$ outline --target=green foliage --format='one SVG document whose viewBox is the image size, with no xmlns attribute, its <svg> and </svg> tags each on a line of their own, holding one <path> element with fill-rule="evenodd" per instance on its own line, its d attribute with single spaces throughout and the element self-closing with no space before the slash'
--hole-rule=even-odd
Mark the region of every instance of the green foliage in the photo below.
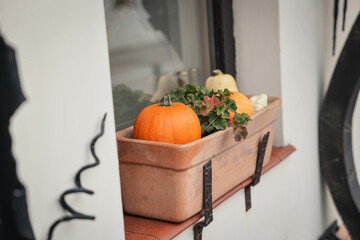
<svg viewBox="0 0 360 240">
<path fill-rule="evenodd" d="M 175 89 L 171 92 L 172 100 L 175 102 L 183 103 L 192 108 L 199 118 L 201 124 L 202 136 L 208 135 L 217 131 L 223 130 L 227 127 L 233 127 L 235 136 L 233 137 L 237 141 L 246 138 L 247 134 L 246 123 L 251 120 L 248 115 L 244 113 L 242 114 L 236 113 L 237 107 L 235 101 L 229 98 L 231 93 L 228 89 L 214 91 L 210 91 L 202 86 L 189 85 Z M 232 122 L 229 118 L 230 114 L 229 111 L 236 112 Z"/>
<path fill-rule="evenodd" d="M 137 116 L 141 111 L 141 110 L 150 105 L 153 104 L 150 100 L 151 96 L 150 94 L 147 94 L 139 90 L 133 90 L 127 86 L 123 84 L 118 84 L 113 89 L 113 95 L 115 116 L 116 132 L 124 128 L 132 125 Z"/>
</svg>

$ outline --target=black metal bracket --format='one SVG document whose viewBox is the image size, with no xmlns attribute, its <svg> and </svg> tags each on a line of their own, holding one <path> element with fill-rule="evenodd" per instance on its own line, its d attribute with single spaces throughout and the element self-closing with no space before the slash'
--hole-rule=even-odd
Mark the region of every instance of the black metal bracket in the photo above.
<svg viewBox="0 0 360 240">
<path fill-rule="evenodd" d="M 252 178 L 252 181 L 251 185 L 246 186 L 245 189 L 245 195 L 246 211 L 247 211 L 252 208 L 251 199 L 251 186 L 255 186 L 256 185 L 260 182 L 260 178 L 261 176 L 263 163 L 266 151 L 268 140 L 271 132 L 267 132 L 259 143 L 258 150 L 258 152 L 256 162 L 256 166 L 254 174 L 251 178 Z"/>
<path fill-rule="evenodd" d="M 202 240 L 203 228 L 209 225 L 213 221 L 212 200 L 212 163 L 210 159 L 203 167 L 203 205 L 204 215 L 205 219 L 195 225 L 193 229 L 194 231 L 194 240 Z M 251 207 L 251 194 L 250 187 L 254 186 L 260 182 L 261 173 L 267 145 L 270 133 L 271 132 L 267 132 L 262 139 L 259 144 L 258 152 L 257 156 L 255 172 L 252 178 L 252 184 L 245 188 L 246 208 L 247 212 Z"/>
<path fill-rule="evenodd" d="M 252 205 L 251 200 L 251 185 L 249 185 L 245 187 L 245 200 L 246 208 L 246 212 L 251 209 Z"/>
<path fill-rule="evenodd" d="M 325 231 L 320 237 L 318 240 L 340 240 L 336 235 L 337 231 L 338 233 L 339 228 L 337 224 L 337 223 L 336 219 Z"/>
<path fill-rule="evenodd" d="M 194 239 L 197 240 L 201 240 L 202 236 L 203 228 L 209 225 L 213 220 L 212 199 L 212 163 L 210 159 L 203 167 L 203 204 L 204 216 L 204 220 L 198 223 L 194 226 Z"/>
</svg>

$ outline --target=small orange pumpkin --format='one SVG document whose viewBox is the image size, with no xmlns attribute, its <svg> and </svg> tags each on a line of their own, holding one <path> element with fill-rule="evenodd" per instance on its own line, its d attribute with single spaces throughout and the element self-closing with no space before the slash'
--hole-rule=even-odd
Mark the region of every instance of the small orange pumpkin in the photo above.
<svg viewBox="0 0 360 240">
<path fill-rule="evenodd" d="M 234 100 L 236 104 L 237 108 L 236 112 L 239 113 L 245 113 L 249 115 L 249 116 L 253 114 L 254 112 L 253 106 L 252 106 L 251 102 L 247 96 L 239 92 L 231 92 L 230 99 Z M 228 117 L 232 120 L 235 115 L 235 113 L 231 111 L 230 112 L 230 117 Z"/>
<path fill-rule="evenodd" d="M 186 144 L 201 138 L 201 126 L 197 115 L 191 108 L 181 103 L 172 103 L 170 95 L 166 95 L 160 102 L 160 104 L 151 105 L 142 110 L 135 120 L 133 133 L 133 137 L 137 139 L 169 143 L 178 144 Z"/>
</svg>

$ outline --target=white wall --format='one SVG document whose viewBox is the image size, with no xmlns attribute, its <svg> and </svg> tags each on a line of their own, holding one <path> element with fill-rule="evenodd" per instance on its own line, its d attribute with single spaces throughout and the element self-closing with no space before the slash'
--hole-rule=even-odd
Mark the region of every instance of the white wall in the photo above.
<svg viewBox="0 0 360 240">
<path fill-rule="evenodd" d="M 98 132 L 102 114 L 107 111 L 106 134 L 97 143 L 97 153 L 102 161 L 100 166 L 83 173 L 83 185 L 96 191 L 94 196 L 80 194 L 69 197 L 72 206 L 83 212 L 96 215 L 96 221 L 76 221 L 59 225 L 53 239 L 124 239 L 123 221 L 115 137 L 103 2 L 94 0 L 62 1 L 38 0 L 34 1 L 0 0 L 0 28 L 7 41 L 16 47 L 21 80 L 27 100 L 12 119 L 11 130 L 14 141 L 13 149 L 18 162 L 18 171 L 27 188 L 31 219 L 38 239 L 44 239 L 51 223 L 64 214 L 57 201 L 61 192 L 73 186 L 73 178 L 76 171 L 83 165 L 93 161 L 88 146 L 92 137 Z M 204 230 L 204 239 L 316 239 L 337 215 L 320 177 L 317 138 L 317 121 L 320 102 L 330 78 L 339 53 L 343 45 L 351 25 L 360 7 L 360 3 L 355 0 L 349 0 L 346 33 L 338 31 L 337 52 L 335 57 L 331 57 L 332 2 L 305 0 L 301 1 L 289 0 L 265 1 L 234 0 L 234 11 L 237 67 L 239 86 L 247 93 L 266 92 L 270 95 L 280 95 L 283 101 L 281 142 L 295 145 L 297 151 L 282 163 L 263 176 L 261 183 L 252 189 L 253 208 L 245 214 L 244 191 L 240 191 L 214 210 L 214 222 Z M 190 227 L 175 239 L 192 239 L 194 235 Z M 338 30 L 342 21 L 340 13 Z"/>
<path fill-rule="evenodd" d="M 239 91 L 248 94 L 258 94 L 265 93 L 270 96 L 281 97 L 280 58 L 279 25 L 279 9 L 278 0 L 254 0 L 250 1 L 242 0 L 233 0 L 234 22 L 234 28 L 236 55 L 236 70 L 237 74 L 236 79 L 239 87 Z M 276 134 L 274 138 L 274 145 L 279 146 L 283 146 L 283 134 L 282 113 L 280 113 L 276 127 Z"/>
<path fill-rule="evenodd" d="M 37 239 L 45 239 L 50 224 L 65 213 L 58 203 L 58 198 L 63 191 L 74 186 L 73 179 L 76 172 L 81 166 L 93 162 L 89 148 L 90 141 L 99 132 L 102 115 L 107 112 L 105 135 L 97 142 L 96 151 L 101 160 L 100 166 L 86 171 L 82 176 L 83 186 L 95 190 L 95 195 L 75 194 L 68 197 L 70 205 L 81 212 L 96 215 L 96 221 L 82 221 L 78 220 L 60 225 L 55 231 L 54 239 L 124 239 L 123 219 L 117 156 L 111 87 L 103 2 L 98 0 L 63 0 L 59 1 L 39 0 L 34 1 L 0 0 L 0 23 L 1 31 L 7 42 L 13 45 L 16 50 L 22 86 L 27 100 L 16 113 L 11 122 L 11 131 L 14 141 L 13 150 L 18 161 L 18 173 L 27 187 L 30 216 Z"/>
<path fill-rule="evenodd" d="M 304 209 L 304 205 L 307 204 L 307 198 L 311 198 L 295 192 L 299 187 L 299 178 L 294 176 L 297 170 L 296 161 L 297 161 L 295 153 L 282 163 L 263 175 L 259 184 L 251 189 L 252 207 L 248 212 L 245 212 L 245 201 L 244 190 L 241 190 L 228 199 L 215 209 L 213 213 L 214 221 L 203 230 L 203 239 L 210 240 L 226 239 L 233 240 L 239 239 L 252 240 L 294 240 L 315 239 L 320 231 L 317 218 L 313 219 L 317 214 L 309 214 L 310 209 Z M 193 239 L 193 228 L 189 228 L 174 239 L 179 240 L 188 240 Z M 307 213 L 305 221 L 303 211 Z M 315 223 L 315 227 L 311 225 Z"/>
<path fill-rule="evenodd" d="M 298 210 L 294 210 L 291 228 L 293 239 L 315 239 L 320 236 L 327 226 L 324 221 L 324 196 L 320 173 L 318 151 L 318 120 L 322 77 L 321 72 L 322 66 L 320 44 L 322 40 L 321 21 L 320 14 L 322 5 L 317 1 L 307 0 L 303 1 L 287 0 L 279 0 L 280 26 L 280 47 L 282 96 L 283 104 L 283 129 L 285 142 L 293 144 L 298 150 L 293 157 L 293 170 L 291 179 L 294 189 L 288 200 L 296 204 Z M 299 225 L 305 231 L 297 235 Z"/>
<path fill-rule="evenodd" d="M 278 125 L 282 128 L 280 139 L 285 144 L 293 144 L 298 149 L 288 159 L 263 176 L 260 184 L 252 189 L 253 208 L 245 214 L 244 191 L 240 191 L 227 200 L 214 210 L 214 222 L 204 229 L 204 239 L 289 239 L 294 240 L 317 239 L 334 219 L 339 219 L 336 209 L 320 174 L 318 150 L 318 117 L 321 103 L 339 54 L 352 24 L 360 8 L 360 1 L 348 0 L 347 30 L 344 34 L 338 31 L 337 52 L 335 57 L 331 57 L 333 1 L 289 0 L 262 1 L 258 0 L 234 0 L 234 12 L 237 70 L 237 78 L 240 89 L 248 93 L 266 92 L 270 95 L 276 95 L 282 97 L 282 123 Z M 190 228 L 181 234 L 175 239 L 191 239 L 193 234 Z M 342 15 L 340 12 L 338 29 L 340 29 Z M 343 1 L 339 1 L 341 10 Z M 355 117 L 354 121 L 360 123 Z"/>
</svg>

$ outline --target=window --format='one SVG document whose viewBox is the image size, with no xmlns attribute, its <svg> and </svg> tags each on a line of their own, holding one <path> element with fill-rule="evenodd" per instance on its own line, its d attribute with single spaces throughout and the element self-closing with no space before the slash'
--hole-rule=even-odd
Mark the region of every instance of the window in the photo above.
<svg viewBox="0 0 360 240">
<path fill-rule="evenodd" d="M 132 125 L 137 115 L 144 107 L 157 102 L 167 93 L 173 89 L 188 83 L 195 84 L 203 84 L 206 77 L 210 75 L 214 59 L 211 61 L 210 47 L 212 38 L 209 38 L 208 27 L 208 4 L 204 1 L 182 0 L 129 0 L 117 1 L 105 0 L 105 6 L 112 82 L 114 102 L 116 126 L 117 131 Z"/>
</svg>

